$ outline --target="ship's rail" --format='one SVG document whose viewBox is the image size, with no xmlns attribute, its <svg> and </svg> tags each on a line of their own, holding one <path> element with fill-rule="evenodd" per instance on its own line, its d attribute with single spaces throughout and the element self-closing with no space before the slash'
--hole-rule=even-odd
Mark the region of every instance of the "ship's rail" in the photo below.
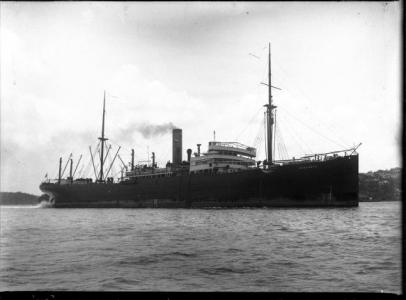
<svg viewBox="0 0 406 300">
<path fill-rule="evenodd" d="M 131 177 L 143 175 L 148 175 L 160 173 L 164 173 L 168 172 L 167 169 L 168 168 L 154 168 L 149 167 L 145 168 L 135 168 L 134 170 L 130 171 L 128 171 L 125 173 L 126 177 Z"/>
<path fill-rule="evenodd" d="M 192 165 L 197 164 L 208 163 L 217 161 L 218 162 L 227 160 L 232 161 L 254 162 L 256 161 L 250 157 L 238 156 L 224 154 L 221 154 L 214 152 L 204 156 L 192 157 L 191 160 L 190 164 Z"/>
<path fill-rule="evenodd" d="M 272 162 L 275 164 L 285 164 L 298 163 L 308 161 L 324 161 L 334 159 L 338 157 L 344 157 L 357 155 L 359 154 L 355 150 L 362 144 L 360 144 L 356 147 L 348 149 L 329 152 L 324 153 L 308 154 L 299 158 L 294 158 L 286 160 L 276 160 Z"/>
<path fill-rule="evenodd" d="M 40 182 L 42 183 L 58 183 L 58 180 L 56 179 L 46 179 L 42 181 Z"/>
<path fill-rule="evenodd" d="M 83 184 L 92 183 L 94 182 L 93 179 L 89 178 L 80 178 L 72 180 L 68 179 L 46 179 L 41 182 L 41 183 L 54 184 Z"/>
<path fill-rule="evenodd" d="M 247 146 L 237 142 L 221 142 L 211 141 L 213 142 L 209 142 L 209 149 L 207 150 L 211 151 L 215 150 L 219 151 L 223 150 L 224 151 L 228 151 L 233 152 L 252 157 L 256 157 L 256 149 L 252 147 Z"/>
<path fill-rule="evenodd" d="M 175 173 L 173 172 L 158 172 L 154 173 L 151 173 L 139 174 L 128 176 L 126 177 L 131 178 L 142 178 L 159 177 L 167 177 L 174 176 Z"/>
<path fill-rule="evenodd" d="M 102 184 L 107 184 L 117 182 L 120 182 L 133 179 L 140 178 L 147 178 L 168 177 L 175 176 L 177 172 L 165 171 L 167 172 L 146 173 L 142 174 L 138 174 L 127 176 L 121 179 L 120 178 L 116 181 L 115 180 L 109 181 L 97 182 L 90 178 L 81 178 L 72 180 L 66 179 L 46 179 L 41 182 L 41 183 L 50 184 L 59 184 L 63 185 L 68 184 L 89 184 L 93 183 Z"/>
</svg>

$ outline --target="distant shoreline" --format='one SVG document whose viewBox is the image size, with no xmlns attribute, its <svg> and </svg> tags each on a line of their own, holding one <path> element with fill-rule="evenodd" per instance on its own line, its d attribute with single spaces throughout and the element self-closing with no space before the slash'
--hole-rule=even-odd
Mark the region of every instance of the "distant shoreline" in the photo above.
<svg viewBox="0 0 406 300">
<path fill-rule="evenodd" d="M 37 204 L 0 204 L 0 207 L 13 207 L 17 208 L 24 207 L 36 207 L 39 205 Z"/>
<path fill-rule="evenodd" d="M 0 192 L 0 205 L 3 206 L 33 206 L 38 204 L 39 202 L 39 196 L 26 193 L 18 192 Z"/>
</svg>

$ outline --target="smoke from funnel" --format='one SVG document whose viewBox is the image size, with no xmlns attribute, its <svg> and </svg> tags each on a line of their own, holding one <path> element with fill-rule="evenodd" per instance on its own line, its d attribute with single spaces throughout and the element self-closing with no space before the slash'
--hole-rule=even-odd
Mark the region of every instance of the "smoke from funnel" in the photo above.
<svg viewBox="0 0 406 300">
<path fill-rule="evenodd" d="M 135 123 L 131 124 L 120 132 L 119 135 L 120 138 L 124 138 L 130 136 L 135 132 L 137 132 L 141 133 L 144 138 L 148 139 L 156 136 L 160 136 L 170 132 L 172 130 L 176 128 L 176 126 L 171 122 L 160 124 L 152 124 L 144 122 L 145 123 Z"/>
</svg>

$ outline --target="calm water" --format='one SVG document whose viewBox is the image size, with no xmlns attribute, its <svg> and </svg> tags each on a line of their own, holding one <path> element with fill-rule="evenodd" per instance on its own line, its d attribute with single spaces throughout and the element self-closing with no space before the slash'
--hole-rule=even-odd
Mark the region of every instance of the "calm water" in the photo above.
<svg viewBox="0 0 406 300">
<path fill-rule="evenodd" d="M 401 292 L 401 215 L 399 202 L 383 202 L 379 203 L 361 203 L 359 208 L 333 209 L 196 209 L 192 210 L 140 209 L 48 209 L 21 207 L 1 207 L 0 274 L 0 290 L 103 290 L 208 291 L 284 291 L 299 292 L 328 291 Z"/>
</svg>

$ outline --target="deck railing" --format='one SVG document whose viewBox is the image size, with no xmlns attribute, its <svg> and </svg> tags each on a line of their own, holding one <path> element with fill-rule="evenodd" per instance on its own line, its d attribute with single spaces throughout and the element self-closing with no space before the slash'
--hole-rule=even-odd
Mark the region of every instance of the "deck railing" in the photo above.
<svg viewBox="0 0 406 300">
<path fill-rule="evenodd" d="M 209 151 L 212 150 L 222 150 L 235 151 L 235 152 L 249 156 L 255 157 L 256 155 L 256 149 L 236 142 L 209 142 Z"/>
<path fill-rule="evenodd" d="M 304 156 L 298 158 L 294 158 L 286 160 L 277 160 L 273 161 L 273 163 L 278 164 L 291 163 L 307 161 L 322 161 L 334 159 L 338 157 L 345 157 L 349 156 L 358 155 L 356 151 L 356 149 L 360 146 L 349 149 L 329 152 L 324 153 L 308 154 Z"/>
</svg>

